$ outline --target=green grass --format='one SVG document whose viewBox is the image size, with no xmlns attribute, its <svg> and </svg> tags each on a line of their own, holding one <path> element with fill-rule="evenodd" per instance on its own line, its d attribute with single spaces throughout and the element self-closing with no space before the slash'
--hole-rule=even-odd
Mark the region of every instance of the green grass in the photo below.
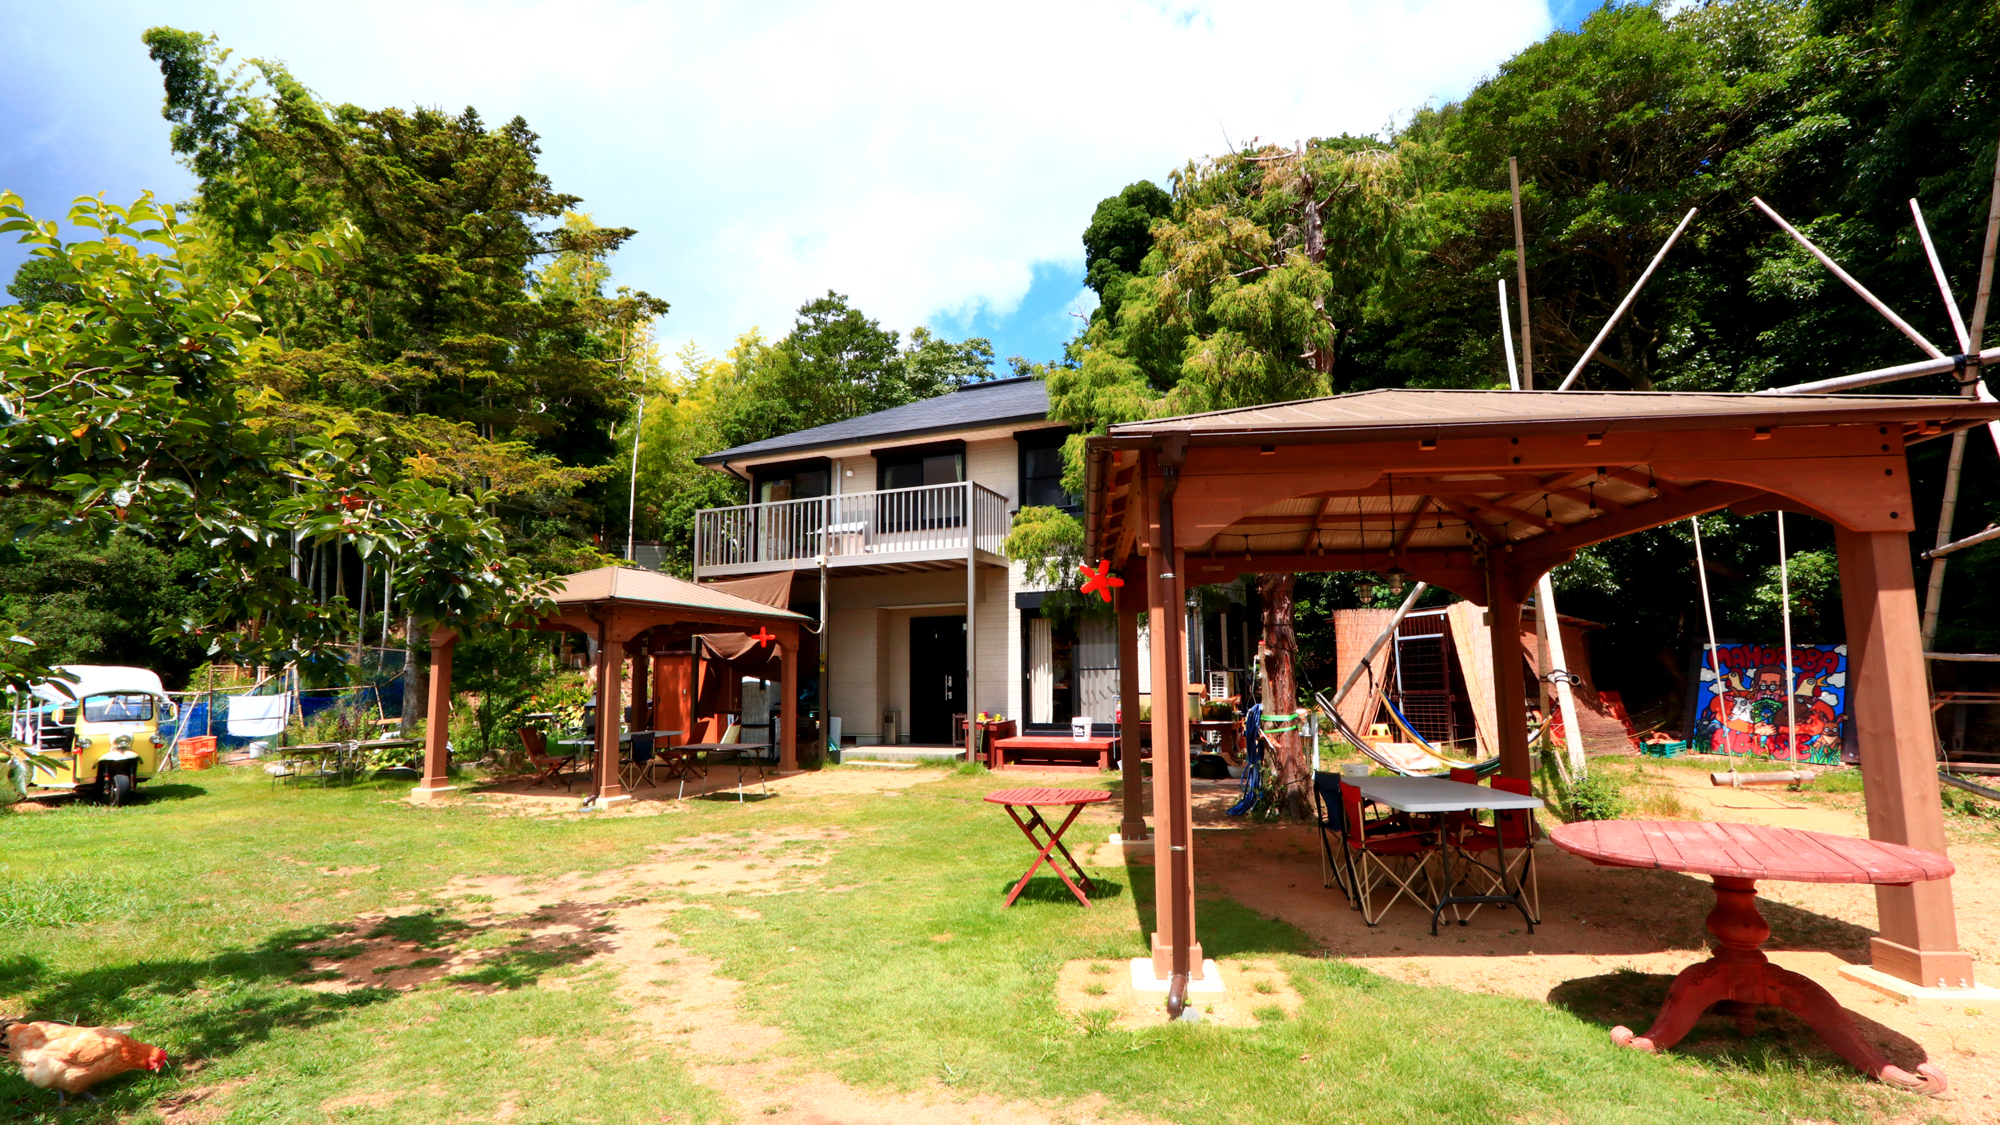
<svg viewBox="0 0 2000 1125">
<path fill-rule="evenodd" d="M 107 1084 L 102 1105 L 71 1109 L 62 1122 L 153 1122 L 196 1090 L 218 1087 L 224 1122 L 425 1122 L 490 1119 L 510 1100 L 516 1123 L 726 1121 L 725 1105 L 668 1048 L 639 1049 L 611 976 L 584 958 L 588 948 L 523 943 L 524 931 L 465 919 L 440 898 L 453 876 L 603 871 L 639 861 L 676 837 L 828 824 L 846 830 L 817 875 L 829 892 L 757 896 L 753 911 L 681 910 L 671 916 L 683 942 L 742 982 L 749 1012 L 786 1030 L 798 1058 L 862 1087 L 1069 1101 L 1100 1094 L 1117 1110 L 1181 1122 L 1740 1122 L 1865 1119 L 1889 1095 L 1781 1036 L 1657 1057 L 1611 1048 L 1604 1028 L 1656 1004 L 1663 979 L 1578 988 L 1554 1005 L 1401 984 L 1317 955 L 1299 931 L 1200 887 L 1200 932 L 1209 956 L 1274 958 L 1305 1002 L 1294 1016 L 1272 1005 L 1247 1029 L 1185 1024 L 1136 1032 L 1065 1016 L 1054 1003 L 1056 972 L 1069 959 L 1118 960 L 1144 954 L 1152 914 L 1148 868 L 1094 870 L 1100 891 L 1085 911 L 1046 873 L 1008 910 L 999 901 L 1031 854 L 1001 810 L 978 800 L 995 782 L 981 771 L 952 769 L 898 795 L 689 802 L 685 814 L 643 818 L 523 818 L 403 804 L 404 784 L 271 791 L 260 777 L 215 771 L 148 787 L 153 799 L 135 808 L 0 814 L 7 863 L 0 889 L 0 1013 L 134 1026 L 176 1060 L 166 1071 Z M 372 987 L 344 994 L 309 990 L 308 950 L 341 952 L 377 933 L 417 944 L 406 965 L 476 948 L 499 953 L 469 972 L 401 993 Z M 0 1120 L 55 1122 L 54 1098 L 0 1072 Z M 333 879 L 320 869 L 380 866 L 379 870 Z"/>
</svg>

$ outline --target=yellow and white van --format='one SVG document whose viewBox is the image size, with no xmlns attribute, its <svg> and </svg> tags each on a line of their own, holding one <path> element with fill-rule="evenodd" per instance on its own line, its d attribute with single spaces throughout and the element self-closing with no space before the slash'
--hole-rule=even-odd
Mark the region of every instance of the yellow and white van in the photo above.
<svg viewBox="0 0 2000 1125">
<path fill-rule="evenodd" d="M 42 789 L 63 789 L 105 798 L 116 806 L 129 800 L 137 783 L 154 777 L 161 757 L 160 724 L 177 713 L 156 672 L 132 667 L 71 665 L 57 667 L 57 675 L 18 699 L 13 716 L 13 738 L 39 759 L 28 769 L 28 785 Z"/>
</svg>

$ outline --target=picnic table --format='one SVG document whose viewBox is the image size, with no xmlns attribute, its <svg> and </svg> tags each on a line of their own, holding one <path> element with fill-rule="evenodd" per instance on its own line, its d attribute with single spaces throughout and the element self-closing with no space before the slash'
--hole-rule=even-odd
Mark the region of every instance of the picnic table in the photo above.
<svg viewBox="0 0 2000 1125">
<path fill-rule="evenodd" d="M 995 739 L 990 742 L 989 769 L 1021 768 L 1022 763 L 1008 761 L 1009 754 L 1061 758 L 1075 757 L 1081 760 L 1078 765 L 1055 767 L 1069 769 L 1102 771 L 1112 769 L 1112 757 L 1120 741 L 1114 737 L 1097 737 L 1079 738 L 1064 734 L 1049 735 L 1026 735 Z M 1085 764 L 1090 759 L 1095 759 L 1095 767 Z"/>
<path fill-rule="evenodd" d="M 1039 867 L 1046 862 L 1085 907 L 1090 906 L 1087 895 L 1049 855 L 1051 850 L 1059 851 L 1084 887 L 1094 889 L 1093 884 L 1061 842 L 1061 838 L 1085 805 L 1109 801 L 1111 793 L 1100 790 L 1068 789 L 1031 787 L 998 790 L 988 794 L 983 800 L 1005 806 L 1010 816 L 1038 851 L 1034 861 L 1005 899 L 1004 906 L 1011 907 Z M 1038 806 L 1070 806 L 1070 812 L 1059 827 L 1052 828 L 1040 815 Z M 1025 807 L 1030 811 L 1025 821 L 1017 809 Z M 1046 839 L 1038 838 L 1037 829 L 1046 835 Z"/>
<path fill-rule="evenodd" d="M 663 756 L 672 763 L 670 776 L 682 779 L 681 792 L 683 793 L 687 776 L 705 776 L 705 766 L 711 762 L 710 755 L 723 755 L 737 767 L 738 779 L 737 792 L 739 803 L 743 802 L 746 771 L 754 766 L 759 774 L 761 790 L 768 796 L 768 787 L 763 754 L 773 746 L 769 743 L 713 742 L 709 743 L 690 743 L 656 752 L 656 756 Z"/>
<path fill-rule="evenodd" d="M 1545 806 L 1542 798 L 1441 778 L 1381 777 L 1368 776 L 1346 780 L 1371 801 L 1411 814 L 1442 814 L 1483 810 L 1536 810 Z M 1523 903 L 1521 879 L 1517 878 L 1510 890 L 1506 882 L 1507 863 L 1503 834 L 1496 835 L 1496 865 L 1502 895 L 1452 895 L 1451 860 L 1452 847 L 1440 845 L 1444 893 L 1433 901 L 1432 934 L 1437 932 L 1439 918 L 1446 907 L 1461 905 L 1513 905 L 1520 913 L 1530 935 L 1534 932 L 1535 918 Z"/>
<path fill-rule="evenodd" d="M 1706 923 L 1716 942 L 1714 956 L 1679 973 L 1656 1019 L 1642 1037 L 1621 1025 L 1610 1032 L 1613 1043 L 1647 1051 L 1671 1047 L 1681 1039 L 1708 1008 L 1721 1001 L 1736 1001 L 1738 1030 L 1750 1031 L 1752 1005 L 1777 1005 L 1798 1014 L 1834 1050 L 1859 1069 L 1889 1084 L 1933 1095 L 1945 1092 L 1945 1075 L 1931 1063 L 1920 1064 L 1915 1075 L 1889 1064 L 1860 1036 L 1849 1015 L 1824 988 L 1803 975 L 1771 965 L 1761 949 L 1771 930 L 1755 907 L 1757 880 L 1901 885 L 1950 877 L 1955 867 L 1946 857 L 1903 845 L 1802 830 L 1741 823 L 1633 821 L 1613 820 L 1569 824 L 1555 828 L 1550 834 L 1556 845 L 1600 865 L 1659 869 L 1712 876 L 1717 902 Z"/>
</svg>

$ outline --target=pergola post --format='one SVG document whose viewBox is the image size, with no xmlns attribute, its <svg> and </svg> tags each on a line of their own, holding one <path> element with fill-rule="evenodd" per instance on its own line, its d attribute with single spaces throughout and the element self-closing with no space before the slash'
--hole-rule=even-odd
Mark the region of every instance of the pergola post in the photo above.
<svg viewBox="0 0 2000 1125">
<path fill-rule="evenodd" d="M 1138 617 L 1145 603 L 1146 587 L 1135 581 L 1129 581 L 1117 590 L 1117 637 L 1119 670 L 1122 800 L 1123 816 L 1119 831 L 1120 840 L 1124 842 L 1145 841 L 1149 836 L 1144 809 L 1144 762 L 1139 683 Z"/>
<path fill-rule="evenodd" d="M 618 769 L 624 669 L 624 645 L 614 640 L 611 624 L 612 615 L 608 614 L 599 621 L 597 684 L 597 719 L 594 800 L 597 808 L 633 799 L 623 789 Z"/>
<path fill-rule="evenodd" d="M 449 742 L 452 687 L 452 659 L 457 637 L 456 631 L 436 628 L 431 635 L 431 663 L 424 757 L 424 776 L 409 798 L 414 801 L 430 801 L 456 789 L 449 781 Z"/>
<path fill-rule="evenodd" d="M 631 725 L 634 730 L 652 730 L 655 725 L 650 696 L 650 631 L 640 634 L 625 645 L 632 662 L 632 712 Z"/>
<path fill-rule="evenodd" d="M 1193 896 L 1193 846 L 1190 777 L 1185 610 L 1181 552 L 1172 544 L 1172 534 L 1153 523 L 1147 566 L 1153 690 L 1151 723 L 1154 771 L 1155 874 L 1156 930 L 1151 936 L 1152 965 L 1156 980 L 1184 972 L 1191 981 L 1201 979 L 1203 955 L 1195 936 L 1195 906 Z M 1155 477 L 1147 497 L 1162 508 L 1170 508 L 1171 499 L 1160 499 L 1161 485 Z"/>
<path fill-rule="evenodd" d="M 1532 759 L 1528 740 L 1525 698 L 1524 656 L 1521 647 L 1522 595 L 1526 585 L 1519 574 L 1506 563 L 1503 552 L 1497 549 L 1488 556 L 1489 601 L 1488 612 L 1496 727 L 1501 776 L 1526 780 L 1532 776 Z"/>
<path fill-rule="evenodd" d="M 1836 541 L 1849 652 L 1851 714 L 1856 725 L 1870 837 L 1945 855 L 1947 848 L 1935 762 L 1935 731 L 1922 646 L 1907 531 L 1851 531 L 1836 523 Z M 1959 950 L 1950 879 L 1876 889 L 1880 935 L 1871 941 L 1871 963 L 1876 970 L 1909 983 L 1929 987 L 1959 987 L 1973 983 L 1972 957 Z"/>
<path fill-rule="evenodd" d="M 801 639 L 797 630 L 793 629 L 781 642 L 781 686 L 782 698 L 779 723 L 779 769 L 781 773 L 797 771 L 796 741 L 798 702 L 798 649 Z"/>
</svg>

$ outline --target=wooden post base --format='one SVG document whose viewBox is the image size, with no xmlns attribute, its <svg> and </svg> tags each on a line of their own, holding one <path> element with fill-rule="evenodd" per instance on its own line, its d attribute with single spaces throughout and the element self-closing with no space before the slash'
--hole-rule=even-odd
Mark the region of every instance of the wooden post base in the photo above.
<svg viewBox="0 0 2000 1125">
<path fill-rule="evenodd" d="M 1746 1034 L 1752 1029 L 1756 1005 L 1780 1006 L 1800 1016 L 1834 1050 L 1859 1070 L 1887 1083 L 1921 1093 L 1942 1094 L 1947 1086 L 1943 1072 L 1931 1063 L 1920 1064 L 1915 1075 L 1889 1064 L 1861 1037 L 1848 1014 L 1824 988 L 1800 974 L 1770 964 L 1760 948 L 1770 935 L 1769 926 L 1755 907 L 1755 879 L 1714 877 L 1717 905 L 1707 918 L 1707 929 L 1718 940 L 1714 957 L 1683 970 L 1676 978 L 1655 1021 L 1642 1036 L 1620 1025 L 1610 1032 L 1612 1043 L 1650 1052 L 1676 1045 L 1711 1006 L 1726 1001 L 1735 1003 L 1734 1015 L 1740 1031 Z"/>
<path fill-rule="evenodd" d="M 411 790 L 408 799 L 413 802 L 423 803 L 442 799 L 445 795 L 457 791 L 457 786 L 446 784 L 444 785 L 421 785 Z"/>
</svg>

